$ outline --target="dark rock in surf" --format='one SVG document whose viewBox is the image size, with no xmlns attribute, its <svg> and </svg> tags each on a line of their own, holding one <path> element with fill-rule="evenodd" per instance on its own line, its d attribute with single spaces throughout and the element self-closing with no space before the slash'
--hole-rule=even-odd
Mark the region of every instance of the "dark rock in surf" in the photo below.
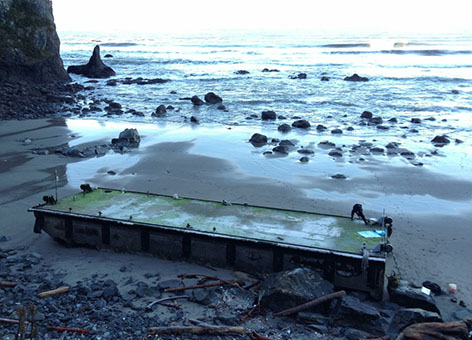
<svg viewBox="0 0 472 340">
<path fill-rule="evenodd" d="M 221 104 L 217 106 L 217 109 L 220 110 L 226 110 L 226 109 L 225 105 Z"/>
<path fill-rule="evenodd" d="M 289 153 L 289 146 L 285 145 L 279 145 L 272 149 L 274 152 L 283 154 L 288 155 Z"/>
<path fill-rule="evenodd" d="M 303 157 L 301 157 L 299 161 L 303 163 L 309 162 L 309 158 L 305 156 Z"/>
<path fill-rule="evenodd" d="M 254 133 L 256 134 L 253 134 L 249 141 L 253 146 L 258 147 L 262 146 L 266 144 L 267 144 L 267 136 L 258 133 Z"/>
<path fill-rule="evenodd" d="M 296 120 L 296 121 L 292 123 L 292 127 L 306 129 L 310 128 L 311 125 L 310 124 L 308 121 L 301 119 L 300 120 Z"/>
<path fill-rule="evenodd" d="M 103 57 L 106 58 L 113 58 L 113 55 L 109 54 L 107 54 Z"/>
<path fill-rule="evenodd" d="M 285 140 L 280 141 L 279 145 L 281 145 L 291 147 L 295 146 L 295 144 L 291 141 L 287 139 Z"/>
<path fill-rule="evenodd" d="M 327 127 L 323 126 L 325 125 L 319 124 L 318 124 L 316 128 L 317 131 L 321 132 L 327 130 Z"/>
<path fill-rule="evenodd" d="M 198 118 L 194 117 L 196 116 L 191 116 L 190 121 L 195 124 L 199 124 L 199 122 Z"/>
<path fill-rule="evenodd" d="M 326 76 L 322 76 L 320 80 L 323 81 L 329 81 L 330 79 L 330 78 Z"/>
<path fill-rule="evenodd" d="M 274 111 L 270 111 L 270 110 L 268 111 L 263 111 L 261 114 L 261 119 L 264 120 L 274 120 L 278 117 L 276 117 L 276 113 Z"/>
<path fill-rule="evenodd" d="M 196 96 L 191 97 L 190 99 L 193 104 L 193 105 L 198 106 L 204 105 L 203 99 L 202 101 L 198 96 L 194 95 Z"/>
<path fill-rule="evenodd" d="M 448 136 L 443 135 L 442 136 L 438 136 L 434 137 L 431 141 L 435 146 L 443 146 L 450 143 L 450 140 L 446 137 Z"/>
<path fill-rule="evenodd" d="M 373 116 L 372 112 L 368 111 L 363 111 L 360 117 L 360 118 L 371 119 Z"/>
<path fill-rule="evenodd" d="M 91 57 L 86 65 L 69 66 L 67 70 L 68 73 L 72 73 L 82 75 L 89 78 L 107 78 L 115 75 L 115 71 L 110 67 L 106 66 L 102 61 L 100 57 L 100 48 L 97 44 L 94 49 Z"/>
<path fill-rule="evenodd" d="M 213 92 L 209 92 L 205 95 L 204 100 L 205 98 L 205 102 L 212 104 L 217 104 L 223 102 L 223 99 L 214 93 Z"/>
<path fill-rule="evenodd" d="M 277 69 L 271 69 L 265 68 L 261 71 L 264 72 L 281 72 Z"/>
<path fill-rule="evenodd" d="M 391 117 L 388 121 L 392 123 L 397 123 L 398 121 L 398 119 L 394 117 L 392 119 Z"/>
<path fill-rule="evenodd" d="M 285 123 L 281 125 L 277 128 L 279 132 L 286 133 L 287 133 L 292 130 L 291 129 L 290 125 L 289 125 Z"/>
<path fill-rule="evenodd" d="M 332 157 L 341 157 L 343 156 L 341 152 L 337 150 L 333 150 L 329 152 L 328 155 Z"/>
<path fill-rule="evenodd" d="M 370 118 L 368 122 L 370 126 L 371 125 L 376 125 L 381 124 L 383 123 L 383 119 L 380 117 L 374 117 Z"/>
<path fill-rule="evenodd" d="M 306 73 L 300 73 L 297 75 L 288 77 L 291 79 L 306 79 L 307 77 Z"/>
<path fill-rule="evenodd" d="M 332 175 L 331 178 L 336 179 L 346 179 L 347 177 L 345 175 L 341 174 L 335 174 L 337 175 Z"/>
<path fill-rule="evenodd" d="M 369 80 L 368 78 L 359 76 L 357 73 L 356 73 L 351 76 L 348 76 L 344 78 L 345 81 L 360 82 L 365 82 Z"/>
<path fill-rule="evenodd" d="M 411 118 L 411 123 L 419 124 L 421 123 L 421 119 L 419 118 Z"/>
<path fill-rule="evenodd" d="M 249 71 L 245 70 L 240 70 L 233 72 L 238 75 L 246 75 L 250 73 Z"/>
<path fill-rule="evenodd" d="M 309 149 L 301 148 L 303 149 L 299 149 L 297 152 L 301 154 L 312 155 L 315 153 L 313 150 Z"/>
<path fill-rule="evenodd" d="M 344 132 L 340 129 L 334 129 L 330 132 L 333 134 L 341 134 Z"/>
<path fill-rule="evenodd" d="M 166 107 L 163 105 L 159 105 L 156 109 L 154 113 L 152 113 L 152 116 L 157 117 L 161 117 L 166 115 L 167 111 Z"/>
</svg>

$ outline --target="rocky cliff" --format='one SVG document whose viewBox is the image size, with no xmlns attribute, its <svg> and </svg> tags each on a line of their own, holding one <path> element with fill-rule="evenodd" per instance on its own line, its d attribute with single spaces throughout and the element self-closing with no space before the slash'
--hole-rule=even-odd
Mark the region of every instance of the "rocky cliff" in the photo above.
<svg viewBox="0 0 472 340">
<path fill-rule="evenodd" d="M 59 53 L 60 42 L 56 30 L 52 10 L 52 4 L 50 0 L 0 0 L 0 81 L 8 81 L 12 82 L 23 81 L 42 83 L 61 81 L 69 81 L 70 79 L 64 68 Z"/>
</svg>

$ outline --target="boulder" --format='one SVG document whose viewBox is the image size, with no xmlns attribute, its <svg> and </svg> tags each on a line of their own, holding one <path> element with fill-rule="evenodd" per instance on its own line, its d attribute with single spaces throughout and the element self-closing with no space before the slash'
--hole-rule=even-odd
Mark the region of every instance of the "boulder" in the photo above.
<svg viewBox="0 0 472 340">
<path fill-rule="evenodd" d="M 369 119 L 369 125 L 376 125 L 381 124 L 383 123 L 383 119 L 380 117 L 373 117 Z"/>
<path fill-rule="evenodd" d="M 263 111 L 261 114 L 261 119 L 264 120 L 274 120 L 278 117 L 276 117 L 276 113 L 274 111 L 268 110 L 270 111 Z"/>
<path fill-rule="evenodd" d="M 196 106 L 199 106 L 204 105 L 203 99 L 202 101 L 198 96 L 195 95 L 190 99 L 192 103 Z"/>
<path fill-rule="evenodd" d="M 341 129 L 337 128 L 338 129 L 334 129 L 330 132 L 333 134 L 342 134 L 343 132 Z"/>
<path fill-rule="evenodd" d="M 406 327 L 414 323 L 431 322 L 442 322 L 442 318 L 438 313 L 427 311 L 417 308 L 410 308 L 406 309 L 401 309 L 396 311 L 388 329 L 388 333 L 393 334 L 397 334 L 402 331 Z"/>
<path fill-rule="evenodd" d="M 278 145 L 271 150 L 274 152 L 275 152 L 283 154 L 288 155 L 289 151 L 289 146 L 285 145 Z"/>
<path fill-rule="evenodd" d="M 435 146 L 443 146 L 450 143 L 450 141 L 447 136 L 443 135 L 441 136 L 437 135 L 439 136 L 435 136 L 431 141 Z"/>
<path fill-rule="evenodd" d="M 267 136 L 258 133 L 254 133 L 256 134 L 253 134 L 249 141 L 254 146 L 259 147 L 264 145 L 267 144 Z"/>
<path fill-rule="evenodd" d="M 112 144 L 116 146 L 137 147 L 139 146 L 140 142 L 140 136 L 136 128 L 132 128 L 130 129 L 126 129 L 119 134 L 119 138 L 115 139 L 116 138 L 112 139 Z"/>
<path fill-rule="evenodd" d="M 324 125 L 320 124 L 318 124 L 316 128 L 317 131 L 322 132 L 320 131 L 325 131 L 327 129 Z"/>
<path fill-rule="evenodd" d="M 277 312 L 293 307 L 323 296 L 333 293 L 333 285 L 329 282 L 323 279 L 317 272 L 307 268 L 298 268 L 288 271 L 270 274 L 260 287 L 259 296 L 259 301 L 262 306 Z M 314 308 L 324 310 L 325 306 L 321 305 Z"/>
<path fill-rule="evenodd" d="M 328 154 L 329 156 L 334 157 L 341 157 L 343 156 L 341 151 L 334 149 L 336 150 L 331 150 Z"/>
<path fill-rule="evenodd" d="M 100 57 L 100 49 L 99 45 L 96 45 L 90 58 L 88 63 L 84 65 L 70 66 L 67 68 L 67 72 L 82 75 L 89 78 L 107 78 L 115 75 L 115 71 L 110 67 L 106 66 L 102 61 Z"/>
<path fill-rule="evenodd" d="M 306 73 L 299 73 L 299 74 L 294 76 L 290 76 L 290 79 L 306 79 L 307 77 Z"/>
<path fill-rule="evenodd" d="M 357 73 L 356 73 L 351 76 L 348 76 L 343 79 L 346 81 L 361 82 L 365 82 L 369 80 L 368 78 L 359 76 Z"/>
<path fill-rule="evenodd" d="M 160 117 L 165 116 L 166 112 L 167 114 L 167 110 L 165 106 L 166 105 L 159 105 L 156 109 L 154 113 L 152 113 L 152 116 Z"/>
<path fill-rule="evenodd" d="M 292 127 L 306 129 L 310 128 L 310 126 L 311 126 L 309 122 L 303 119 L 299 119 L 301 120 L 296 120 L 296 121 L 292 123 Z"/>
<path fill-rule="evenodd" d="M 415 288 L 411 287 L 406 281 L 401 281 L 397 287 L 393 287 L 389 289 L 390 301 L 399 305 L 409 308 L 420 308 L 429 311 L 433 312 L 440 313 L 440 312 L 432 296 L 425 295 L 421 292 L 421 288 Z"/>
<path fill-rule="evenodd" d="M 383 334 L 384 332 L 379 311 L 373 307 L 361 302 L 358 298 L 351 296 L 344 296 L 341 301 L 336 313 L 332 313 L 335 315 L 333 320 L 335 325 L 343 327 L 349 327 L 366 331 L 373 334 Z M 331 301 L 331 309 L 332 311 L 336 310 L 337 301 Z"/>
<path fill-rule="evenodd" d="M 283 124 L 282 124 L 277 128 L 278 130 L 279 131 L 283 133 L 288 133 L 291 129 L 290 125 L 289 125 L 285 123 Z"/>
<path fill-rule="evenodd" d="M 291 147 L 295 146 L 295 144 L 290 140 L 287 139 L 285 140 L 280 141 L 279 145 L 283 145 Z"/>
<path fill-rule="evenodd" d="M 363 111 L 360 117 L 361 118 L 369 119 L 373 117 L 373 116 L 372 112 L 368 111 Z"/>
<path fill-rule="evenodd" d="M 223 99 L 214 93 L 213 92 L 209 92 L 205 95 L 204 100 L 205 98 L 205 102 L 212 104 L 217 104 L 223 102 Z"/>
</svg>

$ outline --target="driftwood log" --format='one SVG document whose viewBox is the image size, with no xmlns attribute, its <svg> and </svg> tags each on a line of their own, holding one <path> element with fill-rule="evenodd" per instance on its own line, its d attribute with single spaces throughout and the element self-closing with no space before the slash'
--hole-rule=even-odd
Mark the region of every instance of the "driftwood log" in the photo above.
<svg viewBox="0 0 472 340">
<path fill-rule="evenodd" d="M 467 321 L 451 322 L 442 323 L 438 322 L 418 323 L 411 325 L 406 328 L 397 336 L 396 340 L 459 340 L 457 339 L 468 340 L 468 330 L 472 323 L 472 320 L 465 320 Z"/>
<path fill-rule="evenodd" d="M 284 310 L 274 314 L 274 316 L 286 316 L 302 311 L 320 304 L 333 299 L 342 297 L 346 295 L 346 292 L 343 290 L 337 292 L 323 296 L 292 308 Z"/>
<path fill-rule="evenodd" d="M 17 282 L 7 281 L 0 281 L 0 287 L 14 287 L 18 284 Z"/>
<path fill-rule="evenodd" d="M 43 292 L 42 292 L 38 294 L 37 295 L 38 298 L 44 298 L 55 295 L 68 292 L 70 290 L 70 286 L 64 286 L 56 289 Z"/>
</svg>

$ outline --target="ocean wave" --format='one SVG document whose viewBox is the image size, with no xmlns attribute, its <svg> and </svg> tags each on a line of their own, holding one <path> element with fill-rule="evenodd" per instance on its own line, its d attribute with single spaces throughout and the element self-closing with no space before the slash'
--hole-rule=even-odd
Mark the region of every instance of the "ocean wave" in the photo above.
<svg viewBox="0 0 472 340">
<path fill-rule="evenodd" d="M 101 46 L 112 47 L 126 47 L 136 46 L 140 45 L 136 43 L 124 42 L 110 42 L 108 43 L 100 43 Z"/>
<path fill-rule="evenodd" d="M 348 55 L 371 54 L 386 54 L 409 55 L 437 56 L 450 55 L 472 55 L 472 50 L 451 50 L 435 49 L 425 50 L 421 49 L 415 50 L 393 49 L 391 50 L 365 50 L 343 51 L 333 51 L 323 52 L 326 54 L 344 54 Z"/>
<path fill-rule="evenodd" d="M 335 43 L 331 44 L 327 44 L 321 45 L 318 47 L 329 48 L 347 48 L 366 47 L 370 47 L 370 44 L 368 43 Z"/>
</svg>

